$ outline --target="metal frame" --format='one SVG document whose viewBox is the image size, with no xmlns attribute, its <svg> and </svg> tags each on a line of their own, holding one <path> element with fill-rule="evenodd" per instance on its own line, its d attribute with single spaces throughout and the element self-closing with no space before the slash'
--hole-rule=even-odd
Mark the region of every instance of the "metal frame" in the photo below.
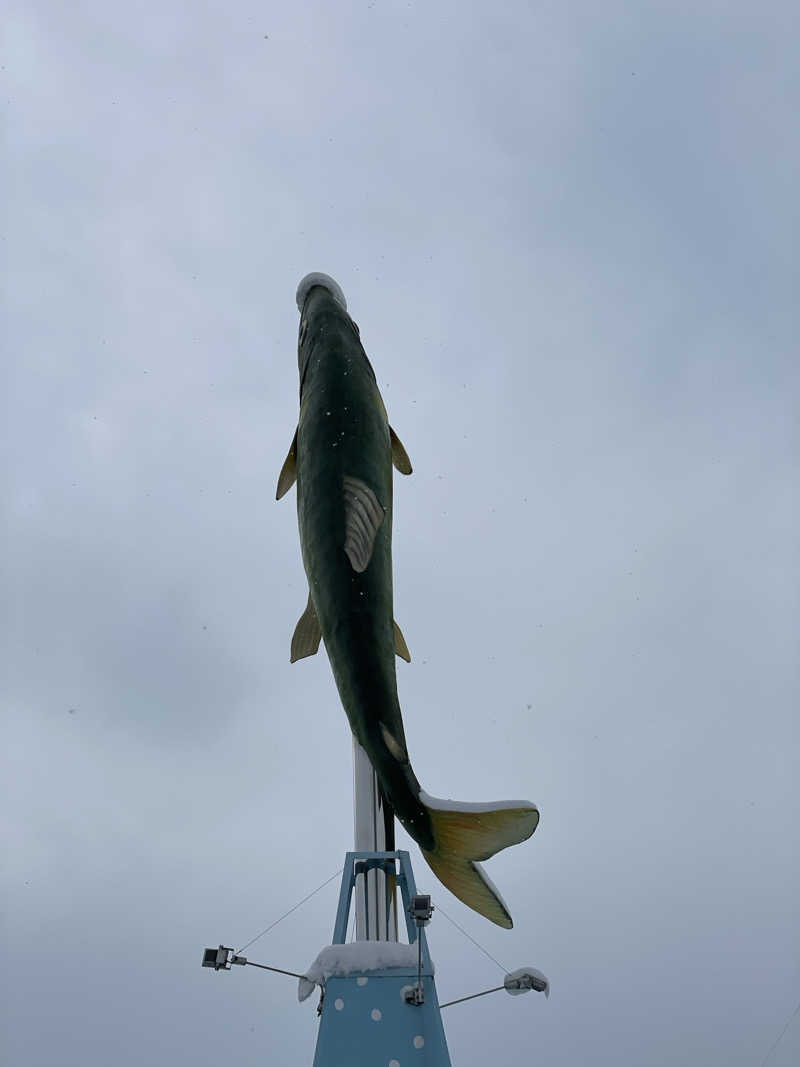
<svg viewBox="0 0 800 1067">
<path fill-rule="evenodd" d="M 354 798 L 354 845 L 357 850 L 377 852 L 394 850 L 394 813 L 380 789 L 375 772 L 366 753 L 354 737 L 353 742 Z M 379 867 L 373 867 L 358 874 L 355 885 L 356 901 L 356 940 L 381 940 L 398 941 L 398 925 L 396 895 L 389 881 Z"/>
<path fill-rule="evenodd" d="M 383 872 L 388 897 L 396 888 L 400 889 L 409 944 L 414 944 L 419 936 L 421 940 L 423 967 L 425 973 L 431 973 L 431 964 L 424 929 L 417 926 L 410 914 L 411 900 L 417 893 L 409 852 L 404 850 L 390 851 L 358 851 L 346 852 L 344 868 L 332 941 L 333 945 L 346 943 L 348 921 L 353 893 L 358 878 L 367 875 L 372 870 Z"/>
</svg>

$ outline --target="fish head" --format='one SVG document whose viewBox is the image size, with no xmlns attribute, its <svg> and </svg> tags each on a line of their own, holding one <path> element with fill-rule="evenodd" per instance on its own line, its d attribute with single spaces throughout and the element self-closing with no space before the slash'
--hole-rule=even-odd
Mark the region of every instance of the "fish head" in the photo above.
<svg viewBox="0 0 800 1067">
<path fill-rule="evenodd" d="M 344 294 L 337 282 L 328 275 L 320 272 L 312 272 L 304 277 L 299 284 L 296 295 L 296 301 L 300 316 L 298 343 L 298 367 L 301 385 L 301 393 L 312 350 L 322 337 L 331 342 L 339 341 L 344 346 L 352 348 L 355 339 L 355 346 L 363 357 L 373 377 L 374 372 L 361 344 L 359 328 L 349 315 Z"/>
</svg>

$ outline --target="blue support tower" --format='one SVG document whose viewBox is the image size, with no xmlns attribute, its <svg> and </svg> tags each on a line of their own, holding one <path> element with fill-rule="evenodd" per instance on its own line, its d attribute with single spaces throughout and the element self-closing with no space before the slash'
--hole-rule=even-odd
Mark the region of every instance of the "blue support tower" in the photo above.
<svg viewBox="0 0 800 1067">
<path fill-rule="evenodd" d="M 332 945 L 345 945 L 356 879 L 375 869 L 382 872 L 387 899 L 400 889 L 409 945 L 417 947 L 418 964 L 364 969 L 343 974 L 332 974 L 324 980 L 320 1024 L 313 1067 L 344 1067 L 363 1064 L 372 1067 L 451 1067 L 435 986 L 433 969 L 423 927 L 415 922 L 410 913 L 416 890 L 409 854 L 405 851 L 353 851 L 346 855 Z M 376 960 L 380 954 L 380 946 L 391 942 L 359 941 L 358 946 L 376 946 Z"/>
</svg>

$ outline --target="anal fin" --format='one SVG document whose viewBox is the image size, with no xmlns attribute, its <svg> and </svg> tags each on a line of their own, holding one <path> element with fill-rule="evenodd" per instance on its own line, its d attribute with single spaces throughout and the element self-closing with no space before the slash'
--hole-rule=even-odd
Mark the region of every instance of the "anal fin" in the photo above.
<svg viewBox="0 0 800 1067">
<path fill-rule="evenodd" d="M 297 450 L 297 430 L 296 430 L 288 453 L 280 472 L 276 492 L 276 499 L 280 499 L 289 490 L 296 480 L 297 474 L 297 466 L 296 462 Z"/>
<path fill-rule="evenodd" d="M 401 658 L 407 662 L 411 662 L 411 655 L 401 630 L 396 621 L 393 621 L 394 639 L 394 645 L 395 653 Z"/>
<path fill-rule="evenodd" d="M 293 663 L 300 659 L 314 655 L 318 651 L 322 635 L 319 620 L 309 591 L 308 603 L 296 626 L 291 642 L 290 661 Z"/>
</svg>

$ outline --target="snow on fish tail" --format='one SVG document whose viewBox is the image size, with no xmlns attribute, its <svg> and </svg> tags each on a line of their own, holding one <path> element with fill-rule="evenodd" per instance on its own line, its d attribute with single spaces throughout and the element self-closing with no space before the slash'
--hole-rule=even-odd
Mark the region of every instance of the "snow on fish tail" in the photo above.
<svg viewBox="0 0 800 1067">
<path fill-rule="evenodd" d="M 434 798 L 421 791 L 420 796 L 432 823 L 435 845 L 432 851 L 423 851 L 423 856 L 439 880 L 462 902 L 499 926 L 510 929 L 513 923 L 507 906 L 479 863 L 502 850 L 525 840 L 531 836 L 538 825 L 539 813 L 535 805 L 525 801 L 512 801 L 483 804 L 465 804 Z"/>
</svg>

